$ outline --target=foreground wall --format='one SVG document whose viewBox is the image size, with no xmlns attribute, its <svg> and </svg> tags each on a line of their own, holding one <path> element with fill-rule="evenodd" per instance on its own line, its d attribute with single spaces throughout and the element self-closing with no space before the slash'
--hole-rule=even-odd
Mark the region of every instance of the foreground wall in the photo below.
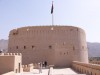
<svg viewBox="0 0 100 75">
<path fill-rule="evenodd" d="M 15 73 L 20 72 L 21 72 L 21 63 L 22 65 L 21 58 L 21 54 L 9 53 L 11 54 L 7 53 L 0 53 L 0 75 L 4 73 L 6 73 L 12 71 L 17 72 Z"/>
<path fill-rule="evenodd" d="M 85 63 L 74 61 L 72 65 L 72 66 L 74 70 L 79 72 L 83 74 L 92 75 L 100 75 L 100 65 L 94 64 L 87 63 L 89 64 Z"/>
<path fill-rule="evenodd" d="M 16 29 L 10 31 L 9 38 L 9 52 L 11 52 L 22 53 L 23 57 L 22 62 L 23 60 L 23 64 L 27 64 L 41 62 L 46 61 L 48 65 L 52 64 L 53 65 L 63 67 L 70 67 L 71 64 L 73 60 L 77 61 L 88 62 L 88 53 L 87 49 L 86 38 L 84 30 L 81 29 L 77 27 L 69 26 L 33 26 L 31 27 L 24 27 Z"/>
</svg>

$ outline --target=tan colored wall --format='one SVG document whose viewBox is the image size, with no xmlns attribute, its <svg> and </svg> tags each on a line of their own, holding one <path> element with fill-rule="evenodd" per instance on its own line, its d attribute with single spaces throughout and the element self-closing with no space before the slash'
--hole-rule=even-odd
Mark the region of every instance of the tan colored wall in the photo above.
<svg viewBox="0 0 100 75">
<path fill-rule="evenodd" d="M 15 71 L 20 72 L 19 69 L 20 71 L 19 66 L 19 62 L 21 66 L 22 63 L 21 60 L 21 54 L 16 54 L 12 53 L 14 54 L 10 53 L 11 54 L 7 53 L 0 53 L 0 74 L 6 73 L 12 71 L 17 72 Z"/>
<path fill-rule="evenodd" d="M 49 63 L 47 64 L 52 64 L 56 66 L 61 66 L 61 67 L 65 66 L 69 67 L 70 66 L 72 61 L 74 60 L 77 61 L 88 62 L 88 54 L 86 40 L 85 32 L 81 29 L 77 27 L 67 26 L 33 26 L 29 27 L 24 27 L 16 29 L 10 31 L 9 38 L 9 52 L 15 52 L 22 53 L 23 57 L 22 62 L 23 60 L 23 64 L 37 63 L 38 62 L 46 61 Z M 26 47 L 24 50 L 24 46 Z M 50 47 L 51 45 L 51 49 Z M 68 55 L 67 53 L 68 51 Z M 59 64 L 58 62 L 59 60 Z"/>
<path fill-rule="evenodd" d="M 89 64 L 81 62 L 76 62 L 74 61 L 72 65 L 73 69 L 83 74 L 92 75 L 100 75 L 100 65 L 93 64 L 87 63 Z"/>
<path fill-rule="evenodd" d="M 34 64 L 29 64 L 27 65 L 22 65 L 23 71 L 25 72 L 29 72 L 33 71 L 34 66 L 32 65 Z"/>
</svg>

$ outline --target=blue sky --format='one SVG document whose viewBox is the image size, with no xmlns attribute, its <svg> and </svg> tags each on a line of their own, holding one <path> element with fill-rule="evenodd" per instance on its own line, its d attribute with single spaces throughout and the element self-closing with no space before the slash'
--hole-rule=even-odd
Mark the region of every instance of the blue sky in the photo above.
<svg viewBox="0 0 100 75">
<path fill-rule="evenodd" d="M 51 20 L 51 16 L 52 16 L 50 13 L 51 8 L 52 0 L 0 0 L 0 39 L 8 39 L 10 29 L 11 30 L 17 28 L 26 26 L 43 25 L 50 25 L 52 24 Z M 86 40 L 89 42 L 100 42 L 100 10 L 100 0 L 54 0 L 54 24 L 57 25 L 67 25 L 76 26 L 81 28 L 85 30 L 86 34 Z"/>
</svg>

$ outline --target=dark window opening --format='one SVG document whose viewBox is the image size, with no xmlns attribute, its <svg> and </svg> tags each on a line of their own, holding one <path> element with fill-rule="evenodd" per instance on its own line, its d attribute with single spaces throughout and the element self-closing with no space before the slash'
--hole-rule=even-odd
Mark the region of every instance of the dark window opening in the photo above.
<svg viewBox="0 0 100 75">
<path fill-rule="evenodd" d="M 49 48 L 51 49 L 52 47 L 50 44 Z"/>
<path fill-rule="evenodd" d="M 26 46 L 24 46 L 24 49 L 26 49 Z"/>
<path fill-rule="evenodd" d="M 13 33 L 14 36 L 16 33 Z"/>
<path fill-rule="evenodd" d="M 36 46 L 32 46 L 32 50 L 34 47 Z"/>
<path fill-rule="evenodd" d="M 18 31 L 14 32 L 13 31 L 13 35 L 17 35 L 18 33 Z"/>
<path fill-rule="evenodd" d="M 70 29 L 70 31 L 73 31 L 73 29 Z"/>
<path fill-rule="evenodd" d="M 20 64 L 19 62 L 18 66 L 19 64 L 19 74 L 20 72 L 20 67 L 21 69 Z"/>
<path fill-rule="evenodd" d="M 18 49 L 18 46 L 16 46 L 16 49 Z"/>
</svg>

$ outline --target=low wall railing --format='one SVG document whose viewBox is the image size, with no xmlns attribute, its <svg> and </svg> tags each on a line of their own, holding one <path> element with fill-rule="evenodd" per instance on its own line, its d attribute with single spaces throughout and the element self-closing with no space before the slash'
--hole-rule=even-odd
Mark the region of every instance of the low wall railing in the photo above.
<svg viewBox="0 0 100 75">
<path fill-rule="evenodd" d="M 78 72 L 83 74 L 92 75 L 100 75 L 100 65 L 88 63 L 79 62 L 77 61 L 73 61 L 72 66 L 73 69 Z"/>
</svg>

